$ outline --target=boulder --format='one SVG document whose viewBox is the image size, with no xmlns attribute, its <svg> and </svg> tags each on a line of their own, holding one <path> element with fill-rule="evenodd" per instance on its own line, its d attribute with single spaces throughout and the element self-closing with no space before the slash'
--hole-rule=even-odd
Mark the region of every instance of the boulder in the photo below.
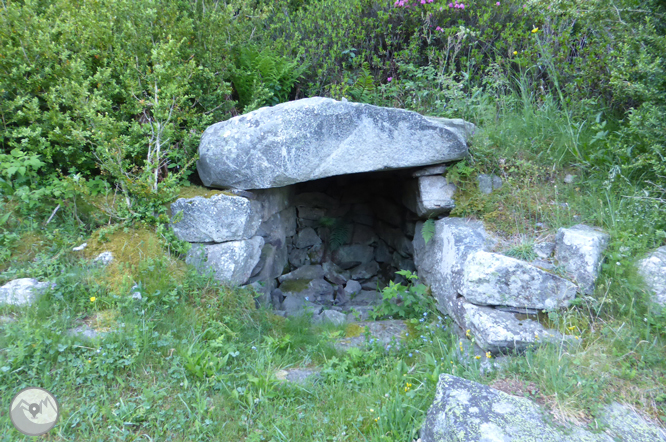
<svg viewBox="0 0 666 442">
<path fill-rule="evenodd" d="M 390 251 L 385 241 L 380 240 L 377 245 L 375 252 L 375 261 L 382 263 L 391 261 L 392 256 Z"/>
<path fill-rule="evenodd" d="M 462 284 L 459 293 L 468 301 L 477 305 L 496 305 L 549 310 L 566 307 L 575 298 L 577 287 L 572 283 L 560 277 L 540 269 L 520 260 L 502 255 L 483 251 L 478 251 L 469 256 L 465 263 Z"/>
<path fill-rule="evenodd" d="M 240 286 L 247 282 L 260 259 L 265 240 L 259 235 L 246 240 L 230 241 L 219 244 L 206 245 L 202 244 L 193 245 L 186 257 L 186 263 L 193 265 L 202 273 L 212 271 L 218 281 Z"/>
<path fill-rule="evenodd" d="M 608 245 L 609 235 L 599 229 L 580 224 L 569 228 L 560 228 L 557 233 L 555 241 L 555 259 L 572 277 L 579 287 L 581 292 L 589 295 L 593 293 L 595 284 L 602 262 L 602 254 Z"/>
<path fill-rule="evenodd" d="M 271 280 L 275 279 L 282 275 L 287 264 L 288 258 L 286 247 L 277 247 L 271 244 L 264 244 L 263 248 L 262 248 L 259 261 L 253 270 L 248 283 L 261 282 L 266 283 Z"/>
<path fill-rule="evenodd" d="M 291 265 L 296 268 L 312 264 L 308 255 L 308 251 L 304 249 L 297 249 L 295 248 L 289 252 L 288 260 Z"/>
<path fill-rule="evenodd" d="M 493 175 L 479 174 L 477 177 L 480 192 L 486 194 L 490 194 L 494 190 L 499 189 L 502 185 L 502 180 L 500 177 Z"/>
<path fill-rule="evenodd" d="M 296 239 L 295 247 L 300 248 L 306 248 L 318 245 L 322 243 L 321 239 L 313 228 L 308 227 L 300 231 L 297 236 Z"/>
<path fill-rule="evenodd" d="M 248 239 L 255 235 L 262 221 L 262 206 L 260 202 L 242 197 L 223 194 L 218 194 L 209 198 L 197 197 L 186 199 L 179 199 L 171 204 L 172 218 L 171 226 L 175 235 L 181 240 L 196 243 L 204 243 L 209 242 L 220 243 L 228 241 Z M 178 222 L 172 222 L 180 212 L 183 218 Z"/>
<path fill-rule="evenodd" d="M 361 264 L 370 262 L 374 256 L 374 248 L 370 246 L 366 246 L 357 244 L 352 245 L 344 245 L 335 250 L 332 255 L 332 261 L 342 268 L 346 270 Z"/>
<path fill-rule="evenodd" d="M 481 349 L 495 353 L 501 352 L 507 349 L 525 350 L 529 346 L 546 342 L 558 342 L 564 339 L 572 339 L 569 337 L 563 338 L 559 332 L 553 330 L 545 329 L 539 322 L 529 319 L 518 319 L 515 314 L 483 306 L 477 306 L 465 301 L 463 297 L 454 300 L 454 310 L 452 316 L 463 330 L 470 330 L 471 335 L 475 337 L 476 343 Z"/>
<path fill-rule="evenodd" d="M 642 275 L 648 288 L 653 294 L 652 298 L 654 302 L 662 306 L 666 306 L 666 246 L 662 246 L 651 253 L 644 259 L 638 262 L 638 272 Z"/>
<path fill-rule="evenodd" d="M 403 204 L 410 210 L 415 213 L 420 217 L 425 218 L 435 217 L 450 212 L 455 206 L 455 202 L 453 196 L 456 190 L 456 185 L 448 183 L 446 177 L 441 176 L 426 176 L 420 177 L 410 182 L 403 193 Z"/>
<path fill-rule="evenodd" d="M 55 283 L 45 282 L 39 282 L 38 280 L 31 278 L 22 278 L 20 279 L 12 280 L 0 287 L 0 306 L 5 305 L 22 306 L 31 305 L 42 292 L 57 285 Z"/>
<path fill-rule="evenodd" d="M 351 278 L 355 280 L 366 280 L 371 278 L 376 275 L 380 271 L 379 264 L 375 261 L 371 261 L 369 262 L 355 267 L 350 270 Z"/>
<path fill-rule="evenodd" d="M 380 107 L 361 103 L 341 102 L 329 98 L 313 97 L 262 108 L 207 127 L 200 142 L 197 169 L 204 185 L 210 187 L 248 189 L 260 189 L 283 186 L 332 176 L 390 169 L 397 169 L 431 165 L 463 159 L 467 154 L 466 140 L 474 128 L 473 124 L 458 120 L 423 116 L 415 112 L 400 109 Z"/>
<path fill-rule="evenodd" d="M 447 374 L 440 374 L 434 400 L 427 413 L 421 432 L 421 442 L 438 442 L 451 441 L 464 442 L 519 441 L 564 442 L 574 441 L 587 442 L 611 442 L 615 440 L 621 440 L 629 442 L 648 441 L 664 441 L 663 432 L 656 428 L 644 431 L 624 422 L 619 424 L 620 431 L 609 427 L 604 434 L 577 427 L 562 428 L 556 427 L 537 404 L 526 398 L 514 396 L 494 389 L 488 386 Z M 650 438 L 653 434 L 658 438 Z"/>
<path fill-rule="evenodd" d="M 454 302 L 457 297 L 464 275 L 464 264 L 468 256 L 478 251 L 490 251 L 496 242 L 487 234 L 481 222 L 457 218 L 447 217 L 435 222 L 435 231 L 433 236 L 426 245 L 422 234 L 423 222 L 417 223 L 414 239 L 414 260 L 419 278 L 424 284 L 429 285 L 440 310 L 446 314 L 454 313 Z"/>
<path fill-rule="evenodd" d="M 652 423 L 644 418 L 628 405 L 624 405 L 614 402 L 603 407 L 598 419 L 599 423 L 607 428 L 607 432 L 623 441 L 630 442 L 666 442 L 666 431 L 657 424 Z"/>
<path fill-rule="evenodd" d="M 324 278 L 330 282 L 337 285 L 342 285 L 346 284 L 349 278 L 349 272 L 344 270 L 331 261 L 327 261 L 321 264 L 324 271 Z"/>
<path fill-rule="evenodd" d="M 349 280 L 345 286 L 344 291 L 345 294 L 350 298 L 360 293 L 362 290 L 361 284 L 357 281 L 353 280 Z"/>
<path fill-rule="evenodd" d="M 325 271 L 321 265 L 307 265 L 299 268 L 289 273 L 279 276 L 278 280 L 281 283 L 288 281 L 301 280 L 307 280 L 320 279 L 325 276 Z"/>
<path fill-rule="evenodd" d="M 371 245 L 375 244 L 378 240 L 377 236 L 373 229 L 368 226 L 361 224 L 355 224 L 353 228 L 353 233 L 351 241 L 352 244 Z"/>
<path fill-rule="evenodd" d="M 323 310 L 319 315 L 313 318 L 313 323 L 324 323 L 322 324 L 330 323 L 337 326 L 344 324 L 346 321 L 346 314 L 333 310 Z"/>
</svg>

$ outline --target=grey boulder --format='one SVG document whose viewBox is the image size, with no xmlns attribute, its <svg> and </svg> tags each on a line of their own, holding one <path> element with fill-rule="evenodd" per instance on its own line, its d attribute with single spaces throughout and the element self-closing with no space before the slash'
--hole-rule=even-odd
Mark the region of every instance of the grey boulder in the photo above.
<svg viewBox="0 0 666 442">
<path fill-rule="evenodd" d="M 413 181 L 408 185 L 403 197 L 403 203 L 409 209 L 420 217 L 424 218 L 433 217 L 449 212 L 456 206 L 453 197 L 457 187 L 453 184 L 449 184 L 444 176 L 422 176 Z"/>
<path fill-rule="evenodd" d="M 9 282 L 0 287 L 0 306 L 5 305 L 22 306 L 31 305 L 41 293 L 49 288 L 55 287 L 55 283 L 41 282 L 32 278 L 21 278 Z"/>
<path fill-rule="evenodd" d="M 643 277 L 648 288 L 653 294 L 652 298 L 654 302 L 662 306 L 666 305 L 666 246 L 662 246 L 651 253 L 644 259 L 639 261 L 638 268 L 639 272 Z"/>
<path fill-rule="evenodd" d="M 622 409 L 618 412 L 621 416 L 630 417 L 630 421 L 614 421 L 615 425 L 609 425 L 605 433 L 595 433 L 582 427 L 556 427 L 537 404 L 526 398 L 513 396 L 481 384 L 448 374 L 441 374 L 436 389 L 435 398 L 427 413 L 421 436 L 421 442 L 507 442 L 511 441 L 564 442 L 574 441 L 587 442 L 610 442 L 617 440 L 632 442 L 665 441 L 663 431 L 649 424 L 637 415 L 622 414 Z M 611 415 L 614 411 L 607 408 L 605 412 Z"/>
<path fill-rule="evenodd" d="M 213 272 L 216 280 L 234 285 L 243 285 L 248 281 L 260 260 L 264 241 L 262 237 L 256 236 L 250 239 L 235 241 L 230 241 L 219 244 L 206 245 L 202 244 L 193 245 L 186 257 L 186 263 L 195 266 L 200 273 Z"/>
<path fill-rule="evenodd" d="M 560 228 L 557 233 L 555 241 L 555 259 L 559 264 L 564 266 L 566 271 L 573 277 L 581 292 L 589 295 L 593 293 L 595 284 L 602 262 L 602 254 L 606 248 L 609 240 L 609 235 L 599 229 L 580 224 L 569 228 Z"/>
<path fill-rule="evenodd" d="M 459 325 L 465 330 L 469 330 L 476 343 L 481 349 L 497 353 L 507 349 L 524 350 L 531 346 L 548 342 L 554 343 L 568 341 L 573 338 L 565 336 L 556 331 L 544 328 L 539 322 L 529 319 L 519 320 L 515 314 L 483 306 L 479 306 L 466 302 L 462 297 L 454 301 L 455 308 L 454 316 Z"/>
<path fill-rule="evenodd" d="M 483 251 L 478 251 L 470 256 L 465 263 L 464 272 L 460 293 L 466 300 L 477 305 L 496 305 L 549 310 L 566 307 L 575 298 L 577 287 L 572 283 L 558 276 L 540 269 L 520 260 L 502 255 Z"/>
<path fill-rule="evenodd" d="M 337 175 L 424 166 L 463 159 L 468 152 L 466 142 L 475 126 L 465 121 L 423 116 L 415 112 L 400 109 L 380 107 L 361 103 L 341 102 L 330 98 L 312 97 L 263 108 L 207 127 L 200 142 L 197 168 L 205 187 L 260 189 L 283 186 Z"/>
<path fill-rule="evenodd" d="M 181 240 L 196 243 L 212 242 L 219 243 L 227 241 L 248 239 L 255 235 L 262 221 L 262 206 L 260 202 L 242 197 L 222 194 L 218 194 L 209 198 L 197 197 L 186 199 L 179 199 L 171 204 L 172 220 L 181 212 L 183 218 L 178 222 L 172 222 L 171 226 L 176 236 Z"/>
</svg>

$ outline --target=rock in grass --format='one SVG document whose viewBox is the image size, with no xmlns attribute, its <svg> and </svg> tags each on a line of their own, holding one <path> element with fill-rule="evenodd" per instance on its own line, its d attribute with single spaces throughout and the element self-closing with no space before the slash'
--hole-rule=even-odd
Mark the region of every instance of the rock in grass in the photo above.
<svg viewBox="0 0 666 442">
<path fill-rule="evenodd" d="M 610 236 L 600 229 L 580 224 L 569 228 L 560 228 L 556 236 L 555 244 L 555 258 L 558 263 L 564 266 L 567 272 L 572 276 L 579 287 L 581 292 L 589 295 L 593 293 L 596 280 L 598 276 L 602 262 L 602 253 L 606 249 Z"/>
<path fill-rule="evenodd" d="M 647 285 L 649 290 L 653 292 L 652 300 L 659 305 L 666 306 L 666 246 L 663 246 L 650 253 L 647 257 L 639 262 L 638 266 L 639 272 L 643 277 Z"/>
<path fill-rule="evenodd" d="M 548 442 L 611 442 L 618 439 L 627 442 L 665 441 L 664 432 L 633 415 L 627 420 L 627 415 L 620 411 L 621 420 L 616 419 L 604 433 L 596 433 L 580 427 L 555 427 L 545 415 L 545 411 L 535 403 L 526 398 L 513 396 L 478 383 L 448 374 L 440 374 L 434 401 L 428 411 L 421 435 L 421 442 L 497 442 L 523 441 Z"/>
<path fill-rule="evenodd" d="M 20 279 L 13 280 L 0 287 L 0 306 L 3 305 L 24 306 L 31 305 L 43 291 L 51 287 L 55 287 L 55 283 L 41 282 L 32 278 L 22 278 Z"/>
</svg>

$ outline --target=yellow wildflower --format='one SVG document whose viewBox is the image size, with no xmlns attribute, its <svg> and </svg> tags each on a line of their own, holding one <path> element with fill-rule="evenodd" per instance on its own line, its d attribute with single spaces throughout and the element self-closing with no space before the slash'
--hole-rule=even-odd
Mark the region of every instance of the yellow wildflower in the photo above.
<svg viewBox="0 0 666 442">
<path fill-rule="evenodd" d="M 517 51 L 513 51 L 513 55 L 517 55 Z"/>
<path fill-rule="evenodd" d="M 540 28 L 536 27 L 530 32 L 535 33 L 537 33 L 539 29 Z"/>
<path fill-rule="evenodd" d="M 468 329 L 466 331 L 466 336 L 469 337 L 470 337 L 470 331 L 472 330 Z"/>
<path fill-rule="evenodd" d="M 90 302 L 94 302 L 96 301 L 96 297 L 90 297 Z"/>
<path fill-rule="evenodd" d="M 491 352 L 489 351 L 486 352 L 486 356 L 489 360 L 492 356 L 491 355 Z"/>
<path fill-rule="evenodd" d="M 481 359 L 481 356 L 477 356 L 479 355 L 475 356 L 474 355 L 474 359 Z"/>
</svg>

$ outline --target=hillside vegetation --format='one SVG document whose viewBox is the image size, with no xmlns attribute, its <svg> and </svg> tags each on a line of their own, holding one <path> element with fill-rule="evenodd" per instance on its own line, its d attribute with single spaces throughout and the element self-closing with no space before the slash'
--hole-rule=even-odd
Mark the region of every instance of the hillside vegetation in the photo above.
<svg viewBox="0 0 666 442">
<path fill-rule="evenodd" d="M 0 0 L 0 284 L 26 277 L 57 282 L 31 309 L 0 307 L 0 406 L 7 411 L 11 398 L 24 387 L 38 385 L 56 394 L 64 414 L 45 440 L 276 441 L 414 441 L 433 398 L 438 375 L 445 372 L 531 397 L 548 407 L 557 421 L 594 424 L 600 406 L 611 401 L 627 402 L 662 424 L 666 423 L 666 314 L 655 309 L 634 265 L 645 253 L 666 243 L 666 7 L 661 0 L 518 1 L 368 0 L 130 0 Z M 304 320 L 285 320 L 255 306 L 252 292 L 223 286 L 188 269 L 182 259 L 189 245 L 178 240 L 168 228 L 169 204 L 181 196 L 212 195 L 199 183 L 195 168 L 199 138 L 208 125 L 266 106 L 315 95 L 411 110 L 427 115 L 467 119 L 482 129 L 470 142 L 471 159 L 457 165 L 447 176 L 459 186 L 453 215 L 481 218 L 489 229 L 514 242 L 513 256 L 529 256 L 535 238 L 552 236 L 558 228 L 580 223 L 602 227 L 612 236 L 594 295 L 579 297 L 571 308 L 547 316 L 551 326 L 580 338 L 576 348 L 537 347 L 509 360 L 502 371 L 480 371 L 481 360 L 467 354 L 448 320 L 426 299 L 411 313 L 406 346 L 388 351 L 378 345 L 366 351 L 338 352 L 333 341 L 363 332 L 352 327 L 312 326 Z M 288 367 L 319 367 L 320 381 L 308 386 L 281 383 L 274 374 Z M 500 191 L 484 196 L 475 188 L 478 173 L 495 173 L 506 181 Z M 95 341 L 83 341 L 64 332 L 83 323 L 99 331 L 119 330 Z M 93 266 L 88 259 L 101 250 L 118 250 L 118 260 L 108 269 Z M 5 413 L 0 422 L 0 441 L 21 440 Z M 142 294 L 141 302 L 129 296 L 135 283 Z M 87 241 L 85 255 L 71 249 Z M 567 174 L 576 176 L 570 185 L 562 181 Z"/>
</svg>

